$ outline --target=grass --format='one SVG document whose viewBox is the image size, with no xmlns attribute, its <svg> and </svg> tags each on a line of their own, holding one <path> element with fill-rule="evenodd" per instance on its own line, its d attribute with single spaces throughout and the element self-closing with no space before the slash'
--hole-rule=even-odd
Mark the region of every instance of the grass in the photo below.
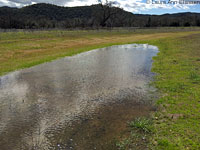
<svg viewBox="0 0 200 150">
<path fill-rule="evenodd" d="M 126 29 L 107 31 L 108 30 L 90 31 L 79 31 L 64 31 L 60 30 L 46 31 L 37 31 L 29 32 L 25 31 L 13 32 L 0 32 L 0 75 L 6 74 L 9 72 L 20 69 L 29 67 L 56 59 L 62 57 L 67 56 L 71 56 L 78 53 L 98 48 L 114 45 L 134 43 L 134 42 L 143 40 L 158 39 L 169 37 L 176 37 L 191 34 L 196 32 L 200 32 L 198 28 L 164 28 L 160 29 L 142 29 L 132 30 Z"/>
<path fill-rule="evenodd" d="M 152 84 L 161 92 L 161 96 L 157 103 L 159 110 L 153 114 L 153 127 L 149 124 L 151 121 L 143 119 L 138 119 L 130 123 L 130 136 L 118 143 L 119 149 L 136 149 L 137 145 L 136 144 L 144 140 L 144 143 L 150 143 L 149 148 L 157 150 L 196 150 L 200 149 L 200 66 L 200 32 L 198 28 L 193 29 L 191 28 L 173 29 L 173 28 L 168 31 L 165 29 L 126 30 L 102 31 L 53 31 L 31 32 L 14 32 L 0 33 L 0 75 L 6 74 L 8 72 L 42 63 L 66 56 L 70 56 L 82 52 L 97 48 L 120 44 L 139 43 L 146 43 L 158 46 L 160 52 L 157 57 L 153 57 L 154 61 L 152 71 L 158 74 Z M 144 145 L 139 145 L 140 148 L 144 148 Z"/>
<path fill-rule="evenodd" d="M 147 43 L 158 46 L 160 51 L 157 57 L 153 57 L 154 61 L 152 71 L 157 74 L 152 84 L 154 86 L 158 89 L 162 96 L 156 102 L 158 109 L 152 116 L 153 126 L 153 130 L 154 132 L 149 135 L 149 148 L 146 149 L 161 150 L 200 150 L 200 82 L 200 33 L 195 33 L 178 37 L 169 37 L 160 39 L 141 41 L 136 43 Z M 138 128 L 145 129 L 145 120 L 139 122 L 136 118 L 136 122 L 133 122 L 133 126 Z M 122 142 L 121 147 L 128 150 L 130 146 L 131 142 L 124 144 L 123 139 Z M 130 134 L 127 141 L 135 140 L 135 138 Z M 144 133 L 139 133 L 138 137 L 146 134 Z M 133 149 L 141 149 L 137 147 Z M 134 131 L 138 131 L 135 128 Z M 129 145 L 129 147 L 125 146 Z"/>
<path fill-rule="evenodd" d="M 145 150 L 149 148 L 148 145 L 150 137 L 153 133 L 154 129 L 152 119 L 147 118 L 145 117 L 141 117 L 143 118 L 138 118 L 130 122 L 129 125 L 130 131 L 130 135 L 124 138 L 120 141 L 116 143 L 117 148 L 120 150 L 135 150 L 140 149 Z"/>
<path fill-rule="evenodd" d="M 147 133 L 151 133 L 153 130 L 152 124 L 152 120 L 147 118 L 138 118 L 134 120 L 135 121 L 130 122 L 130 127 L 131 127 L 140 131 L 143 132 Z"/>
<path fill-rule="evenodd" d="M 158 73 L 153 84 L 160 92 L 163 96 L 156 102 L 160 109 L 154 115 L 154 121 L 155 133 L 151 141 L 153 149 L 162 150 L 196 150 L 200 149 L 200 82 L 200 60 L 199 62 L 200 54 L 200 33 L 193 34 L 176 38 L 172 37 L 168 38 L 151 41 L 146 41 L 147 43 L 155 45 L 159 47 L 160 52 L 157 57 L 154 57 L 154 62 L 153 66 L 152 71 Z"/>
</svg>

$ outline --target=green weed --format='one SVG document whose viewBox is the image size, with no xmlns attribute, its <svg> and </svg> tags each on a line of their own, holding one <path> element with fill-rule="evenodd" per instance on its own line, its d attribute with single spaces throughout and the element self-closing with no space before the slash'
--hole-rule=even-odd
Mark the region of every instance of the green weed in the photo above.
<svg viewBox="0 0 200 150">
<path fill-rule="evenodd" d="M 151 120 L 147 118 L 139 118 L 135 119 L 134 121 L 132 121 L 129 123 L 130 127 L 137 129 L 143 132 L 150 133 L 153 131 L 152 120 Z"/>
</svg>

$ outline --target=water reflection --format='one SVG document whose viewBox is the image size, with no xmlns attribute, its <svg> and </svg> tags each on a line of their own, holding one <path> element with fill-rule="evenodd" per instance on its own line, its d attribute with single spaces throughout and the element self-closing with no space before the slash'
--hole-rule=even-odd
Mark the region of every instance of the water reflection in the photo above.
<svg viewBox="0 0 200 150">
<path fill-rule="evenodd" d="M 54 131 L 58 132 L 67 126 L 69 126 L 72 120 L 77 120 L 86 114 L 95 113 L 96 109 L 102 104 L 106 104 L 112 101 L 122 100 L 124 96 L 129 96 L 136 93 L 144 94 L 146 90 L 145 86 L 151 78 L 153 74 L 151 73 L 152 57 L 156 55 L 158 51 L 156 47 L 145 44 L 141 45 L 132 44 L 128 45 L 114 46 L 88 52 L 71 57 L 65 58 L 26 69 L 14 72 L 0 78 L 0 149 L 4 150 L 21 149 L 29 149 L 33 147 L 38 148 L 49 149 L 50 142 L 46 139 L 53 137 Z"/>
</svg>

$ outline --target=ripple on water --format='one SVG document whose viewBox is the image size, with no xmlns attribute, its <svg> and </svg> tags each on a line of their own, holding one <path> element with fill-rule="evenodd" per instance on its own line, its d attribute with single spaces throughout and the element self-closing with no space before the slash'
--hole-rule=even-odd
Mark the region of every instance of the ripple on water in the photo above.
<svg viewBox="0 0 200 150">
<path fill-rule="evenodd" d="M 6 150 L 29 149 L 33 148 L 38 149 L 79 149 L 77 150 L 99 149 L 103 150 L 112 147 L 113 143 L 112 139 L 119 136 L 126 126 L 126 122 L 134 117 L 144 115 L 148 115 L 150 108 L 150 99 L 147 93 L 149 89 L 147 85 L 154 74 L 151 71 L 152 57 L 156 55 L 158 51 L 157 47 L 152 46 L 145 44 L 139 45 L 133 44 L 108 47 L 76 55 L 72 57 L 68 57 L 58 60 L 11 73 L 5 76 L 0 77 L 0 140 L 0 149 Z"/>
</svg>

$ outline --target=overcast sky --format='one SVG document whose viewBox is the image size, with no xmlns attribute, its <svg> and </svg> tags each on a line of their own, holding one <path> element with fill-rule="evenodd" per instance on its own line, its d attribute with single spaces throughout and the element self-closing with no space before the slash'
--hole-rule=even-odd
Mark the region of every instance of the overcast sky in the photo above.
<svg viewBox="0 0 200 150">
<path fill-rule="evenodd" d="M 128 11 L 139 14 L 161 14 L 168 13 L 187 12 L 200 12 L 200 5 L 184 5 L 179 4 L 175 5 L 169 4 L 148 4 L 147 5 L 146 0 L 115 0 L 116 4 L 117 4 L 122 8 L 127 11 Z M 61 6 L 71 7 L 74 6 L 80 6 L 96 4 L 97 2 L 97 0 L 0 0 L 0 6 L 20 7 L 38 3 L 49 3 Z"/>
</svg>

